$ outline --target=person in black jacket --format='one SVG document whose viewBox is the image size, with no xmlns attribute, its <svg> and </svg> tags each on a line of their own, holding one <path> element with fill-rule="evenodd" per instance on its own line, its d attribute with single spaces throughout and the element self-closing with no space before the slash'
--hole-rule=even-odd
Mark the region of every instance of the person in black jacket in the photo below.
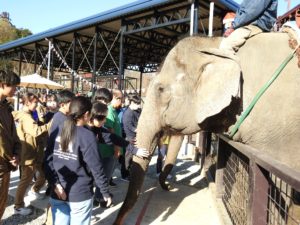
<svg viewBox="0 0 300 225">
<path fill-rule="evenodd" d="M 129 99 L 129 104 L 128 109 L 124 112 L 122 120 L 123 122 L 123 126 L 126 136 L 126 140 L 131 141 L 129 142 L 134 142 L 136 138 L 136 132 L 138 121 L 140 114 L 140 110 L 139 112 L 141 101 L 140 97 L 137 95 L 131 95 Z M 130 151 L 126 151 L 125 156 L 125 165 L 127 170 L 129 170 L 131 163 L 133 155 Z"/>
<path fill-rule="evenodd" d="M 139 157 L 149 157 L 149 152 L 145 149 L 141 148 L 141 149 L 136 148 L 133 144 L 119 136 L 111 132 L 106 128 L 104 126 L 108 109 L 106 105 L 100 102 L 94 102 L 91 113 L 91 117 L 87 127 L 94 133 L 98 141 L 98 148 L 100 155 L 102 150 L 101 148 L 102 144 L 110 145 L 111 146 L 115 145 L 126 149 L 127 152 L 132 152 L 130 153 L 136 155 Z M 102 207 L 106 205 L 101 195 L 99 188 L 96 188 L 95 195 L 95 203 L 99 202 Z M 111 170 L 109 165 L 109 161 L 105 160 L 102 161 L 104 169 L 104 172 L 107 177 L 111 176 Z"/>
<path fill-rule="evenodd" d="M 140 114 L 139 110 L 140 108 L 141 100 L 139 96 L 137 95 L 132 95 L 129 99 L 129 104 L 128 108 L 124 113 L 122 119 L 124 130 L 126 135 L 126 139 L 129 141 L 135 140 L 136 136 L 136 130 Z"/>
<path fill-rule="evenodd" d="M 102 162 L 98 150 L 96 137 L 92 132 L 84 127 L 90 119 L 90 113 L 92 106 L 91 102 L 84 96 L 79 96 L 72 99 L 70 106 L 70 111 L 62 128 L 55 140 L 54 148 L 52 158 L 52 163 L 48 163 L 49 168 L 47 173 L 47 178 L 54 190 L 51 194 L 50 202 L 51 206 L 54 225 L 69 225 L 71 221 L 76 221 L 77 224 L 90 224 L 91 216 L 93 205 L 93 182 L 99 187 L 104 199 L 107 203 L 107 206 L 111 205 L 112 201 L 108 188 L 108 182 L 103 170 Z"/>
</svg>

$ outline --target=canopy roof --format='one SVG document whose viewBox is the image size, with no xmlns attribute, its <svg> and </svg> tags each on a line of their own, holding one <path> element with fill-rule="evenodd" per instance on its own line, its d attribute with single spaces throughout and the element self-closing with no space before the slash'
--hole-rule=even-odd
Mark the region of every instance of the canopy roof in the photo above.
<svg viewBox="0 0 300 225">
<path fill-rule="evenodd" d="M 58 71 L 63 71 L 70 72 L 66 64 L 75 71 L 80 72 L 86 72 L 97 71 L 97 75 L 102 75 L 117 74 L 123 65 L 127 69 L 140 70 L 147 72 L 155 71 L 167 53 L 177 42 L 181 38 L 189 34 L 191 17 L 191 0 L 141 0 L 76 21 L 36 34 L 4 44 L 0 46 L 0 57 L 7 58 L 37 65 L 41 65 L 48 50 L 48 40 L 51 40 L 60 56 L 66 60 L 64 64 L 57 54 L 52 57 L 52 69 Z M 235 11 L 239 5 L 232 0 L 195 0 L 195 4 L 199 4 L 199 10 L 195 11 L 197 15 L 198 33 L 207 35 L 208 31 L 210 3 L 214 1 L 214 17 L 213 28 L 215 37 L 221 35 L 222 31 L 222 19 L 227 11 Z"/>
</svg>

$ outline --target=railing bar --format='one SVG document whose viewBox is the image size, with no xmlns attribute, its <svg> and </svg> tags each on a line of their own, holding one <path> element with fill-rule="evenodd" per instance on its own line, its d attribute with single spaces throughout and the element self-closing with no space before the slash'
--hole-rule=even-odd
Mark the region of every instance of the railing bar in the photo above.
<svg viewBox="0 0 300 225">
<path fill-rule="evenodd" d="M 258 150 L 250 146 L 241 143 L 235 142 L 229 139 L 223 135 L 218 135 L 222 140 L 226 142 L 245 155 L 249 158 L 253 158 L 257 164 L 264 168 L 264 169 L 269 171 L 276 176 L 281 178 L 285 182 L 290 184 L 293 188 L 300 192 L 300 172 L 296 171 L 297 170 L 292 169 L 276 160 L 266 153 Z"/>
</svg>

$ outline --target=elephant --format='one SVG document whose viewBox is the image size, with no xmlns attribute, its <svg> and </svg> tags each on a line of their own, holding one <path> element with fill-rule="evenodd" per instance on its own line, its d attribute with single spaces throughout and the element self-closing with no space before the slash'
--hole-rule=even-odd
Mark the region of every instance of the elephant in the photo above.
<svg viewBox="0 0 300 225">
<path fill-rule="evenodd" d="M 173 134 L 172 138 L 176 146 L 182 139 L 182 135 L 192 134 L 201 131 L 207 131 L 217 133 L 228 133 L 245 110 L 261 87 L 269 80 L 274 72 L 292 51 L 288 45 L 289 38 L 287 33 L 262 33 L 252 37 L 241 47 L 236 55 L 231 55 L 217 48 L 222 38 L 195 37 L 187 37 L 180 41 L 171 49 L 158 73 L 149 85 L 143 109 L 138 123 L 136 143 L 138 147 L 146 148 L 153 154 L 161 130 L 167 130 Z M 276 159 L 296 170 L 300 170 L 300 155 L 298 151 L 300 132 L 300 71 L 297 66 L 297 59 L 294 57 L 283 70 L 280 75 L 258 101 L 232 138 L 234 141 L 238 141 L 270 154 Z M 113 224 L 117 225 L 123 224 L 128 213 L 132 208 L 137 200 L 151 158 L 141 158 L 134 156 L 131 171 L 131 178 L 126 197 Z"/>
</svg>

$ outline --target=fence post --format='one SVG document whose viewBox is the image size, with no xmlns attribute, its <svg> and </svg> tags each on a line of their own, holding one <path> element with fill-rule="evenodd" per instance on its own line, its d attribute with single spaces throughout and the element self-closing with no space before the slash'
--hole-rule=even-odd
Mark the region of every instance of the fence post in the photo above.
<svg viewBox="0 0 300 225">
<path fill-rule="evenodd" d="M 250 162 L 250 169 L 249 173 L 250 179 L 250 187 L 249 191 L 250 195 L 249 201 L 248 216 L 249 225 L 263 225 L 267 224 L 268 206 L 268 190 L 269 186 L 268 179 L 268 171 L 267 171 L 258 165 L 256 163 L 252 158 Z"/>
<path fill-rule="evenodd" d="M 216 187 L 216 198 L 220 198 L 223 196 L 224 192 L 224 184 L 223 180 L 224 174 L 224 169 L 226 165 L 226 154 L 225 154 L 227 142 L 226 144 L 222 139 L 218 138 L 217 156 L 216 171 L 215 177 Z"/>
</svg>

